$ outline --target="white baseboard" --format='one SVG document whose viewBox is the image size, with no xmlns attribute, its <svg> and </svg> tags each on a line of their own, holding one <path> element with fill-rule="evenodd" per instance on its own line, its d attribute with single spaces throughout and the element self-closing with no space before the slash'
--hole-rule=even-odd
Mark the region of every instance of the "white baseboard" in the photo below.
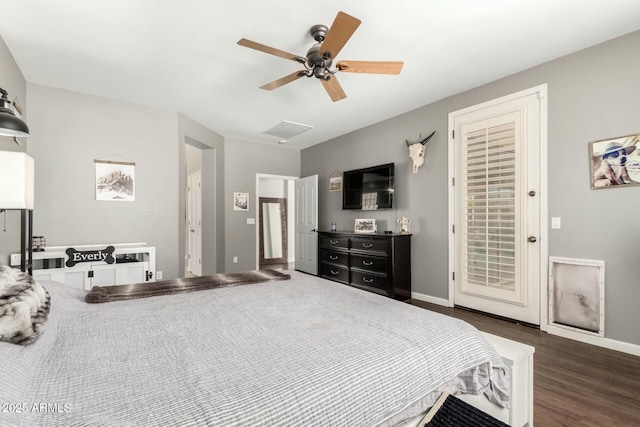
<svg viewBox="0 0 640 427">
<path fill-rule="evenodd" d="M 415 299 L 426 302 L 431 303 L 442 306 L 449 307 L 449 303 L 448 299 L 435 297 L 428 295 L 415 292 L 412 292 L 411 295 L 412 299 Z"/>
<path fill-rule="evenodd" d="M 608 338 L 585 334 L 551 325 L 547 325 L 547 333 L 560 336 L 593 345 L 637 356 L 640 356 L 640 345 L 619 341 Z"/>
<path fill-rule="evenodd" d="M 615 340 L 608 338 L 585 334 L 571 330 L 562 328 L 548 324 L 546 328 L 547 333 L 605 348 L 637 356 L 640 356 L 640 345 Z M 412 299 L 418 300 L 442 306 L 450 307 L 448 299 L 440 298 L 416 292 L 411 292 Z"/>
</svg>

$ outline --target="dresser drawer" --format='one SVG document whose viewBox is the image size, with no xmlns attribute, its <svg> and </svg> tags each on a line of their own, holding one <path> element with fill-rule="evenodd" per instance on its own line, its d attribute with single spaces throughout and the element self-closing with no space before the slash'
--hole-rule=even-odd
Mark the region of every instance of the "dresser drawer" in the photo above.
<svg viewBox="0 0 640 427">
<path fill-rule="evenodd" d="M 351 250 L 366 251 L 376 252 L 387 255 L 388 251 L 388 239 L 366 238 L 353 237 L 351 240 Z"/>
<path fill-rule="evenodd" d="M 349 256 L 347 252 L 334 251 L 327 249 L 321 249 L 320 257 L 322 262 L 337 264 L 341 265 L 348 268 L 348 262 Z"/>
<path fill-rule="evenodd" d="M 324 263 L 321 263 L 321 276 L 334 280 L 339 281 L 345 283 L 349 283 L 349 269 L 345 267 L 341 267 Z"/>
<path fill-rule="evenodd" d="M 384 275 L 353 270 L 351 271 L 352 277 L 351 283 L 358 286 L 362 286 L 375 288 L 380 289 L 386 291 L 388 290 L 388 277 Z"/>
<path fill-rule="evenodd" d="M 349 239 L 346 237 L 321 236 L 320 236 L 320 247 L 332 248 L 331 247 L 347 249 L 349 248 Z"/>
<path fill-rule="evenodd" d="M 387 266 L 388 258 L 384 257 L 379 257 L 367 255 L 357 254 L 351 254 L 351 268 L 376 272 L 383 273 L 387 273 Z"/>
</svg>

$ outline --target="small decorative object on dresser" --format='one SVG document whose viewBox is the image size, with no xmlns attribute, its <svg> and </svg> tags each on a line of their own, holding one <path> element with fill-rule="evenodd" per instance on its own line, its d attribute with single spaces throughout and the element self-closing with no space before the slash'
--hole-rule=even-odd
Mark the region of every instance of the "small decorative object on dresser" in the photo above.
<svg viewBox="0 0 640 427">
<path fill-rule="evenodd" d="M 355 219 L 355 226 L 354 231 L 357 233 L 377 233 L 376 219 Z"/>
<path fill-rule="evenodd" d="M 410 221 L 407 216 L 402 216 L 400 220 L 398 220 L 398 222 L 401 228 L 401 234 L 408 234 L 410 233 L 409 229 Z"/>
<path fill-rule="evenodd" d="M 405 300 L 411 298 L 411 263 L 410 234 L 383 234 L 363 235 L 359 233 L 331 232 L 319 232 L 319 275 L 324 278 L 400 300 Z"/>
</svg>

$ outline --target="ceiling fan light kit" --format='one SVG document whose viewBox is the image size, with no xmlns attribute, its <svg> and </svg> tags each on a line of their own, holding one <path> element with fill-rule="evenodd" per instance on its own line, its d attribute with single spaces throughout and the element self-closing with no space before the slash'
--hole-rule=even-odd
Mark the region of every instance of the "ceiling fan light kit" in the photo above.
<svg viewBox="0 0 640 427">
<path fill-rule="evenodd" d="M 323 25 L 314 25 L 308 32 L 317 42 L 307 51 L 306 58 L 243 38 L 238 41 L 239 45 L 298 62 L 304 66 L 305 70 L 300 70 L 260 87 L 261 89 L 272 90 L 303 77 L 313 77 L 318 78 L 334 103 L 347 97 L 334 74 L 338 72 L 347 72 L 377 74 L 399 74 L 403 66 L 403 62 L 363 61 L 341 61 L 335 64 L 335 68 L 331 68 L 334 60 L 360 24 L 361 20 L 339 11 L 331 27 Z"/>
</svg>

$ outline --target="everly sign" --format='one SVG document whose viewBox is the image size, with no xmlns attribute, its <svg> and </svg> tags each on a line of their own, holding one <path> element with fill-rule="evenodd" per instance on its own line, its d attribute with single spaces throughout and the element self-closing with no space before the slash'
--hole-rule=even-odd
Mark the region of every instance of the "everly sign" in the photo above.
<svg viewBox="0 0 640 427">
<path fill-rule="evenodd" d="M 104 262 L 107 264 L 113 264 L 115 261 L 113 254 L 115 248 L 113 246 L 109 246 L 104 249 L 96 250 L 79 251 L 73 248 L 66 249 L 66 253 L 68 257 L 65 265 L 68 267 L 72 267 L 78 263 L 89 262 Z"/>
</svg>

